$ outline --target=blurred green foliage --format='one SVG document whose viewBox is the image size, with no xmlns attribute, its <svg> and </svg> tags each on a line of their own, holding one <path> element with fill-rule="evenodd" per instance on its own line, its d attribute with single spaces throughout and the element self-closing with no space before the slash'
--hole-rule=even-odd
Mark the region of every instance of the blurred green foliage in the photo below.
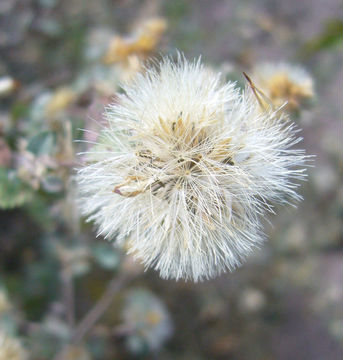
<svg viewBox="0 0 343 360">
<path fill-rule="evenodd" d="M 326 23 L 321 33 L 306 43 L 301 51 L 304 57 L 309 57 L 316 53 L 320 51 L 328 50 L 331 48 L 342 45 L 343 41 L 343 19 L 333 19 Z"/>
<path fill-rule="evenodd" d="M 0 208 L 5 209 L 10 209 L 16 207 L 21 206 L 32 199 L 33 193 L 31 188 L 18 178 L 18 177 L 14 171 L 8 170 L 0 167 Z"/>
<path fill-rule="evenodd" d="M 341 9 L 339 1 L 330 0 L 325 6 L 326 11 L 313 11 L 321 6 L 319 1 L 288 2 L 280 1 L 191 1 L 181 0 L 159 1 L 114 1 L 100 0 L 95 2 L 44 0 L 23 2 L 4 0 L 0 2 L 0 77 L 10 75 L 22 85 L 0 99 L 0 266 L 1 276 L 0 299 L 0 330 L 20 339 L 33 360 L 53 359 L 57 352 L 69 345 L 75 327 L 89 312 L 101 296 L 109 281 L 124 272 L 136 275 L 136 280 L 118 293 L 108 311 L 80 343 L 68 349 L 69 359 L 85 360 L 140 359 L 186 360 L 257 359 L 322 359 L 339 360 L 343 359 L 342 218 L 342 124 L 341 87 L 343 23 L 338 14 Z M 305 66 L 322 77 L 318 89 L 318 106 L 295 119 L 303 129 L 304 147 L 317 156 L 314 168 L 310 169 L 309 183 L 303 190 L 305 200 L 298 210 L 282 211 L 273 219 L 274 227 L 267 227 L 271 239 L 242 269 L 209 282 L 198 284 L 160 280 L 153 271 L 144 272 L 137 262 L 131 262 L 111 243 L 97 237 L 91 225 L 84 222 L 77 210 L 77 193 L 72 177 L 103 124 L 103 108 L 114 100 L 126 68 L 117 64 L 104 65 L 103 56 L 114 37 L 132 38 L 131 26 L 151 14 L 165 16 L 170 26 L 158 51 L 175 54 L 175 48 L 217 63 L 226 80 L 237 81 L 240 87 L 246 86 L 241 73 L 258 60 L 290 60 L 300 52 Z M 324 24 L 323 30 L 309 41 L 303 41 L 302 30 L 314 23 L 317 30 Z M 72 307 L 74 319 L 68 319 Z"/>
</svg>

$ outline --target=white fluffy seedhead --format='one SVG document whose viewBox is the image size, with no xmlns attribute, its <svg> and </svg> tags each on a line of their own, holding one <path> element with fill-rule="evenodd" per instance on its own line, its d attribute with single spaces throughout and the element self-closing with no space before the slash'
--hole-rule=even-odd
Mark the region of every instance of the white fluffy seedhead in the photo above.
<svg viewBox="0 0 343 360">
<path fill-rule="evenodd" d="M 253 80 L 256 81 L 256 85 L 262 89 L 276 107 L 285 105 L 285 109 L 291 112 L 306 106 L 309 101 L 314 97 L 314 86 L 313 79 L 305 69 L 298 65 L 293 65 L 285 63 L 261 63 L 254 67 L 252 75 Z"/>
<path fill-rule="evenodd" d="M 271 203 L 282 203 L 301 198 L 296 192 L 296 180 L 304 179 L 304 151 L 292 148 L 300 140 L 295 134 L 294 128 L 285 117 L 276 112 L 266 112 L 261 110 L 251 91 L 247 90 L 242 93 L 236 89 L 234 83 L 222 84 L 219 75 L 214 75 L 203 67 L 199 61 L 190 63 L 180 57 L 176 63 L 166 58 L 157 69 L 149 69 L 145 75 L 139 75 L 131 85 L 124 88 L 124 94 L 119 95 L 119 100 L 105 111 L 109 126 L 100 134 L 97 146 L 88 153 L 88 164 L 78 172 L 82 208 L 89 221 L 94 221 L 98 227 L 99 233 L 109 239 L 116 238 L 119 244 L 126 242 L 129 251 L 142 260 L 146 266 L 155 268 L 163 278 L 187 279 L 198 280 L 214 277 L 223 271 L 235 269 L 263 239 L 259 218 L 271 209 Z"/>
</svg>

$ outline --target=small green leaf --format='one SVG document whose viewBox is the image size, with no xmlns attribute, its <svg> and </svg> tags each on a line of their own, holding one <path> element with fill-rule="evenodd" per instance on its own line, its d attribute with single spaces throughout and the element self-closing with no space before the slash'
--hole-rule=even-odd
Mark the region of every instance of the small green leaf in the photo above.
<svg viewBox="0 0 343 360">
<path fill-rule="evenodd" d="M 31 152 L 37 156 L 42 155 L 50 154 L 54 151 L 53 150 L 55 143 L 55 137 L 53 133 L 48 131 L 44 131 L 36 135 L 30 140 L 28 145 L 27 150 Z"/>
<path fill-rule="evenodd" d="M 101 244 L 99 244 L 93 247 L 93 255 L 98 264 L 104 268 L 108 270 L 112 270 L 118 267 L 118 266 L 120 262 L 120 256 L 116 250 L 113 246 L 105 243 Z"/>
<path fill-rule="evenodd" d="M 12 170 L 8 170 L 0 167 L 0 209 L 8 209 L 20 206 L 32 199 L 32 189 L 18 178 L 16 173 Z"/>
</svg>

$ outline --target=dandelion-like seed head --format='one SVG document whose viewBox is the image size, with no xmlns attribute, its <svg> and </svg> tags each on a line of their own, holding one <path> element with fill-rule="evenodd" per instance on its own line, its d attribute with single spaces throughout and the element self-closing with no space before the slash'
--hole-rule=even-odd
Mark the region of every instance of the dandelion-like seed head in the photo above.
<svg viewBox="0 0 343 360">
<path fill-rule="evenodd" d="M 311 77 L 306 70 L 299 66 L 282 63 L 263 63 L 256 66 L 252 76 L 257 85 L 263 90 L 270 99 L 274 106 L 278 107 L 284 105 L 286 102 L 286 110 L 291 112 L 301 109 L 299 108 L 307 103 L 310 99 L 314 97 L 314 85 Z"/>
<path fill-rule="evenodd" d="M 155 268 L 163 278 L 188 279 L 198 280 L 214 277 L 224 271 L 235 269 L 263 239 L 259 218 L 269 211 L 273 202 L 281 203 L 300 199 L 296 192 L 297 185 L 294 180 L 303 179 L 304 152 L 293 148 L 299 139 L 293 126 L 285 117 L 277 112 L 261 111 L 251 91 L 239 92 L 233 83 L 222 83 L 220 76 L 204 69 L 200 61 L 189 63 L 180 56 L 176 64 L 167 58 L 156 68 L 148 70 L 145 75 L 139 75 L 133 83 L 127 87 L 117 102 L 109 107 L 106 112 L 108 127 L 103 130 L 95 147 L 87 153 L 88 163 L 78 173 L 82 208 L 89 221 L 94 221 L 99 229 L 99 234 L 109 238 L 116 238 L 119 244 L 127 243 L 128 249 L 144 262 L 145 266 Z"/>
</svg>

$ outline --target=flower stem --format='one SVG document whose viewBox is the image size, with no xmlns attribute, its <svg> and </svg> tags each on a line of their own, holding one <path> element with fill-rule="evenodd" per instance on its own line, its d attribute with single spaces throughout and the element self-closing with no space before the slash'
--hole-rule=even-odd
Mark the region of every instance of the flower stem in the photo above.
<svg viewBox="0 0 343 360">
<path fill-rule="evenodd" d="M 122 287 L 134 278 L 124 273 L 122 273 L 116 276 L 109 282 L 105 291 L 101 297 L 92 308 L 79 323 L 76 327 L 71 337 L 71 343 L 74 344 L 80 343 L 87 334 L 98 321 L 101 317 L 106 311 L 111 304 L 115 296 Z M 63 360 L 67 347 L 63 347 L 60 352 L 57 353 L 53 360 Z"/>
</svg>

